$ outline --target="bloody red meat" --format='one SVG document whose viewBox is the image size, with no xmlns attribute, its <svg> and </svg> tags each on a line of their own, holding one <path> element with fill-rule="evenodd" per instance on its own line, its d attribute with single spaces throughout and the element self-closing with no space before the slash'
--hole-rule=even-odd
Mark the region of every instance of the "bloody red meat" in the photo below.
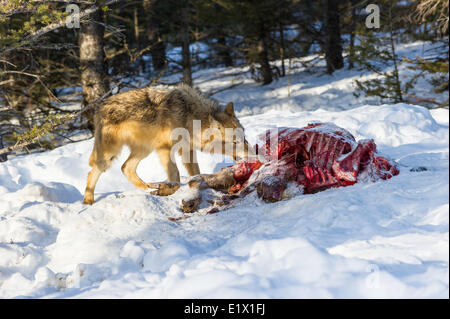
<svg viewBox="0 0 450 319">
<path fill-rule="evenodd" d="M 286 128 L 279 130 L 276 136 L 270 135 L 271 131 L 267 131 L 263 138 L 264 145 L 256 147 L 265 164 L 259 161 L 253 162 L 241 162 L 232 166 L 233 174 L 236 184 L 229 188 L 229 193 L 237 193 L 251 185 L 256 185 L 259 195 L 269 201 L 281 200 L 282 193 L 288 182 L 295 182 L 303 186 L 304 193 L 313 193 L 328 188 L 352 185 L 361 180 L 370 180 L 375 181 L 381 179 L 386 180 L 400 173 L 394 162 L 378 154 L 373 140 L 362 140 L 358 142 L 349 131 L 330 123 L 314 123 L 302 128 Z"/>
<path fill-rule="evenodd" d="M 314 123 L 302 128 L 286 128 L 279 130 L 275 136 L 271 130 L 262 135 L 262 147 L 255 146 L 259 153 L 259 161 L 243 162 L 227 167 L 213 174 L 203 174 L 192 177 L 188 184 L 193 193 L 187 198 L 182 200 L 182 210 L 186 213 L 195 212 L 203 201 L 202 190 L 210 188 L 228 193 L 210 202 L 214 202 L 213 207 L 206 213 L 215 213 L 229 206 L 232 201 L 245 196 L 254 191 L 265 201 L 274 202 L 290 196 L 286 189 L 290 183 L 300 186 L 305 194 L 314 193 L 328 188 L 352 185 L 362 180 L 385 180 L 399 174 L 399 170 L 394 162 L 378 154 L 373 140 L 362 140 L 357 142 L 353 135 L 346 130 L 330 123 Z M 151 194 L 167 196 L 177 191 L 181 185 L 177 183 L 159 183 L 154 185 L 155 190 Z M 180 218 L 172 218 L 173 221 L 188 218 L 184 216 Z"/>
</svg>

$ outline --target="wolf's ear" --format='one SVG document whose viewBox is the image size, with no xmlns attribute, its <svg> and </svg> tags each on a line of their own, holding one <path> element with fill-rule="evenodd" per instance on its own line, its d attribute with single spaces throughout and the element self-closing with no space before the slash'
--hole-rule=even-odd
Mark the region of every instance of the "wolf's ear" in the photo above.
<svg viewBox="0 0 450 319">
<path fill-rule="evenodd" d="M 229 102 L 226 106 L 224 110 L 225 113 L 231 116 L 234 116 L 235 115 L 234 111 L 234 107 L 233 102 Z"/>
</svg>

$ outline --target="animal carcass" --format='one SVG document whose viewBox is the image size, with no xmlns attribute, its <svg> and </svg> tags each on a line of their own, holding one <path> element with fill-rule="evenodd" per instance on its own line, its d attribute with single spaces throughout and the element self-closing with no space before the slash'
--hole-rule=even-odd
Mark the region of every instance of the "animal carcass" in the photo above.
<svg viewBox="0 0 450 319">
<path fill-rule="evenodd" d="M 285 191 L 288 184 L 301 188 L 305 194 L 314 193 L 328 188 L 353 185 L 361 180 L 386 180 L 400 173 L 395 163 L 377 153 L 376 146 L 373 140 L 362 140 L 358 142 L 350 132 L 331 123 L 314 123 L 302 128 L 281 128 L 275 136 L 272 131 L 267 131 L 261 138 L 263 142 L 262 146 L 256 145 L 259 155 L 259 160 L 251 162 L 241 162 L 223 169 L 217 173 L 213 174 L 195 176 L 188 183 L 191 188 L 197 190 L 196 195 L 189 199 L 183 200 L 182 208 L 184 212 L 191 212 L 197 209 L 202 200 L 201 189 L 211 188 L 228 193 L 215 202 L 215 206 L 225 206 L 232 200 L 246 195 L 256 190 L 259 197 L 268 202 L 273 202 L 281 200 L 286 196 Z M 167 195 L 176 191 L 179 187 L 172 187 L 173 191 L 167 191 L 168 184 L 163 183 L 154 186 L 158 188 L 153 194 Z M 216 207 L 210 212 L 217 212 Z"/>
</svg>

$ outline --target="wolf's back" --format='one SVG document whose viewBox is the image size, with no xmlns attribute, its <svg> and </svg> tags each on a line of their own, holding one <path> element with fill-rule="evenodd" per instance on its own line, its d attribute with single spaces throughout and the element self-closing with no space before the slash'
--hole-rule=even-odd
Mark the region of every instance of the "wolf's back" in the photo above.
<svg viewBox="0 0 450 319">
<path fill-rule="evenodd" d="M 128 120 L 132 120 L 149 124 L 153 124 L 169 126 L 185 126 L 188 119 L 193 119 L 193 116 L 203 120 L 209 114 L 213 114 L 219 110 L 219 106 L 217 102 L 204 96 L 192 88 L 185 85 L 179 85 L 178 87 L 171 89 L 146 88 L 127 91 L 113 96 L 104 101 L 99 107 L 96 112 L 95 119 L 95 124 L 96 128 L 100 128 L 106 125 L 116 125 Z"/>
<path fill-rule="evenodd" d="M 162 101 L 167 94 L 167 91 L 163 90 L 149 89 L 144 89 L 132 90 L 114 95 L 106 100 L 99 107 L 96 112 L 95 125 L 100 127 L 109 124 L 118 124 L 127 120 L 145 121 L 150 123 L 155 120 L 157 113 Z"/>
</svg>

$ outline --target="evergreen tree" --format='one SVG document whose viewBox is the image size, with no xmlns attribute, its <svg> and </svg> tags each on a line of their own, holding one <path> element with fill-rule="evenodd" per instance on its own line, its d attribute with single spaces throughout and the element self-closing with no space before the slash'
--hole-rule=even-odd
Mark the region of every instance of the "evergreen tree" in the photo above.
<svg viewBox="0 0 450 319">
<path fill-rule="evenodd" d="M 381 101 L 398 103 L 405 101 L 405 94 L 412 88 L 418 76 L 413 77 L 407 81 L 401 81 L 399 73 L 399 67 L 401 63 L 396 51 L 397 31 L 394 27 L 393 4 L 389 1 L 385 1 L 383 9 L 388 13 L 382 16 L 381 27 L 377 32 L 372 29 L 368 29 L 364 26 L 361 26 L 359 34 L 360 38 L 359 45 L 354 46 L 355 54 L 353 59 L 359 66 L 372 72 L 379 76 L 373 79 L 363 81 L 359 80 L 355 80 L 356 90 L 354 95 L 358 97 L 363 94 L 369 97 L 380 97 Z"/>
</svg>

